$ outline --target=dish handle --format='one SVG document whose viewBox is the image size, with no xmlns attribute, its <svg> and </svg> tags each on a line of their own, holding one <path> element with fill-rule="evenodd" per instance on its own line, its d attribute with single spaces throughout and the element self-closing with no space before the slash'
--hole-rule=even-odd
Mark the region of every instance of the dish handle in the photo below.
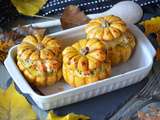
<svg viewBox="0 0 160 120">
<path fill-rule="evenodd" d="M 144 42 L 146 46 L 145 46 L 150 53 L 152 57 L 153 58 L 154 58 L 156 54 L 156 50 L 155 49 L 147 37 L 145 35 L 143 36 L 147 39 L 144 40 Z"/>
</svg>

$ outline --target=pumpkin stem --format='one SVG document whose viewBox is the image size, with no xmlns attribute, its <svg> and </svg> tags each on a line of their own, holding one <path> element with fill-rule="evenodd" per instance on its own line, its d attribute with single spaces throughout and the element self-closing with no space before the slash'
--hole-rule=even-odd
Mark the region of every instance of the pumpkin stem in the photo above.
<svg viewBox="0 0 160 120">
<path fill-rule="evenodd" d="M 111 26 L 110 25 L 110 23 L 108 21 L 104 20 L 102 24 L 102 26 L 103 28 Z"/>
<path fill-rule="evenodd" d="M 89 47 L 86 47 L 82 49 L 81 52 L 82 55 L 87 55 L 89 52 Z"/>
<path fill-rule="evenodd" d="M 40 50 L 44 48 L 44 45 L 40 43 L 35 47 L 39 50 Z"/>
</svg>

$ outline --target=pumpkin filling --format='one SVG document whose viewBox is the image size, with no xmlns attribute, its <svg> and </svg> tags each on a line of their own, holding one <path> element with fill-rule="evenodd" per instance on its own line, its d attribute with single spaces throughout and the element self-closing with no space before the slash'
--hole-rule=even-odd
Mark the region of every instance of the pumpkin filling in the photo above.
<svg viewBox="0 0 160 120">
<path fill-rule="evenodd" d="M 103 42 L 108 50 L 110 48 L 115 48 L 116 46 L 120 46 L 124 47 L 128 45 L 129 43 L 130 45 L 130 39 L 133 39 L 131 38 L 127 38 L 129 37 L 125 34 L 127 33 L 122 34 L 119 38 L 118 38 L 111 41 L 103 41 Z"/>
<path fill-rule="evenodd" d="M 61 78 L 61 54 L 60 46 L 56 39 L 48 36 L 44 36 L 43 38 L 38 34 L 33 35 L 35 36 L 30 35 L 26 36 L 23 40 L 21 44 L 18 45 L 17 50 L 17 64 L 19 68 L 23 73 L 29 83 L 37 87 L 43 87 L 48 86 L 53 84 Z"/>
<path fill-rule="evenodd" d="M 88 76 L 94 76 L 98 73 L 105 72 L 107 68 L 105 68 L 103 64 L 101 66 L 93 70 L 84 71 L 76 70 L 75 73 L 76 74 L 79 76 L 85 77 Z"/>
<path fill-rule="evenodd" d="M 37 67 L 37 62 L 30 61 L 29 59 L 24 62 L 24 61 L 19 59 L 20 62 L 21 60 L 21 63 L 32 75 L 36 77 L 36 76 L 40 76 L 44 74 L 48 75 L 48 76 L 52 75 L 52 74 L 57 72 L 59 70 L 55 69 L 54 69 L 48 66 Z"/>
</svg>

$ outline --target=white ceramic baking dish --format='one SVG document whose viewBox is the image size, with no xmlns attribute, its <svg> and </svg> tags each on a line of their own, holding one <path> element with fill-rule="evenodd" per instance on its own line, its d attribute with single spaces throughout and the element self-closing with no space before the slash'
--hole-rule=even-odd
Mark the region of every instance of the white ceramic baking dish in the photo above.
<svg viewBox="0 0 160 120">
<path fill-rule="evenodd" d="M 151 69 L 153 61 L 153 59 L 155 55 L 155 49 L 154 49 L 149 41 L 141 31 L 134 25 L 128 25 L 128 26 L 133 33 L 137 39 L 137 45 L 134 53 L 130 60 L 127 62 L 117 66 L 113 68 L 113 72 L 111 77 L 94 83 L 90 84 L 77 88 L 72 88 L 62 81 L 51 87 L 44 89 L 40 89 L 44 94 L 45 92 L 50 95 L 48 95 L 42 96 L 38 94 L 32 89 L 23 76 L 17 67 L 15 57 L 16 59 L 16 46 L 12 47 L 9 52 L 8 56 L 5 61 L 4 63 L 8 71 L 18 87 L 19 87 L 22 92 L 26 94 L 29 94 L 38 106 L 42 109 L 46 110 L 62 106 L 80 101 L 112 91 L 138 82 L 142 80 L 149 72 Z M 81 27 L 77 27 L 56 33 L 50 35 L 54 36 L 60 39 L 60 42 L 63 43 L 64 47 L 68 45 L 70 45 L 79 39 L 85 37 L 84 30 L 84 26 L 79 26 Z M 60 91 L 56 91 L 56 87 L 61 89 Z"/>
</svg>

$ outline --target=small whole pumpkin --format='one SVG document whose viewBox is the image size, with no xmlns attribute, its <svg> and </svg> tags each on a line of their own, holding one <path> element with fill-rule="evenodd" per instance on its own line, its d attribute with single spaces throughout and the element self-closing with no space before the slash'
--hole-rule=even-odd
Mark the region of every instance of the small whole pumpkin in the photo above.
<svg viewBox="0 0 160 120">
<path fill-rule="evenodd" d="M 122 19 L 118 17 L 113 15 L 109 15 L 109 16 L 102 17 L 91 20 L 86 27 L 85 32 L 86 30 L 87 37 L 88 39 L 95 38 L 100 40 L 105 46 L 106 52 L 108 59 L 110 59 L 112 66 L 115 65 L 125 62 L 129 59 L 133 52 L 136 45 L 136 40 L 134 36 L 131 32 L 127 27 L 127 26 L 123 20 L 120 20 Z"/>
<path fill-rule="evenodd" d="M 99 80 L 109 77 L 111 73 L 111 65 L 108 59 L 107 58 L 105 51 L 105 47 L 103 43 L 96 39 L 83 39 L 75 43 L 71 46 L 65 48 L 62 53 L 63 59 L 63 76 L 66 82 L 72 86 L 74 87 L 78 87 L 87 84 L 92 83 Z"/>
<path fill-rule="evenodd" d="M 124 21 L 120 18 L 116 16 L 112 15 L 107 16 L 103 17 L 102 17 L 91 20 L 87 25 L 85 30 L 87 34 L 87 38 L 95 38 L 101 40 L 105 40 L 107 41 L 112 40 L 118 38 L 125 32 L 126 32 L 126 25 Z"/>
<path fill-rule="evenodd" d="M 62 74 L 61 67 L 62 65 L 61 47 L 60 45 L 55 38 L 47 36 L 44 36 L 37 34 L 34 35 L 28 35 L 23 39 L 22 43 L 18 45 L 17 50 L 17 64 L 19 68 L 27 79 L 30 84 L 37 87 L 42 87 L 54 84 L 57 81 L 61 79 Z"/>
</svg>

